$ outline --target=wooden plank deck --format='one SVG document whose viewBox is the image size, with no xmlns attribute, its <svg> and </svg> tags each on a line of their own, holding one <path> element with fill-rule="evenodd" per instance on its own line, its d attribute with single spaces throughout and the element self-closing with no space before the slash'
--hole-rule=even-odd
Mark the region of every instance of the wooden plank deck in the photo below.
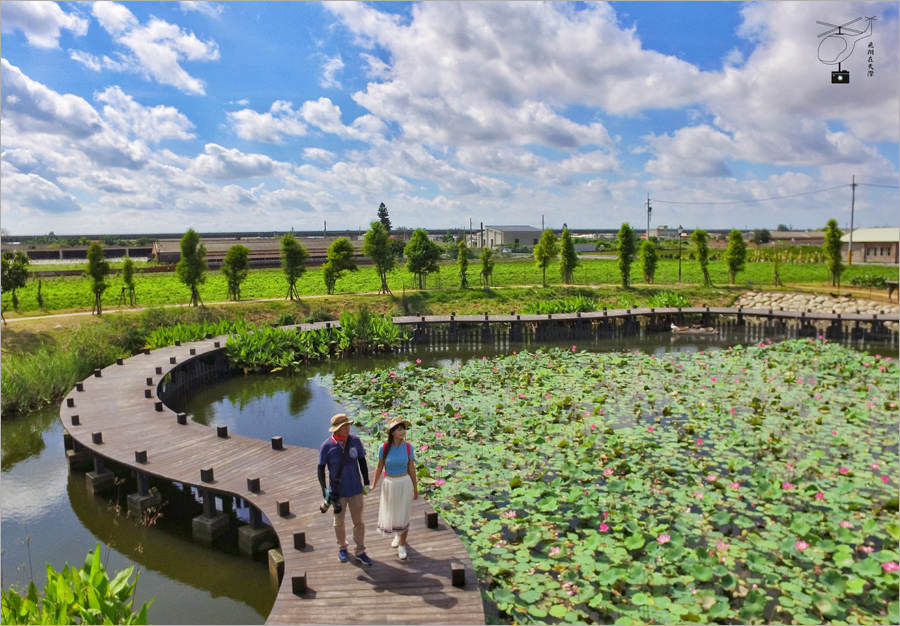
<svg viewBox="0 0 900 626">
<path fill-rule="evenodd" d="M 62 403 L 59 415 L 72 438 L 91 452 L 147 474 L 208 490 L 215 495 L 233 495 L 244 499 L 267 517 L 279 539 L 284 558 L 284 576 L 267 624 L 427 623 L 484 624 L 484 609 L 476 575 L 460 538 L 439 516 L 437 528 L 427 529 L 426 514 L 434 511 L 422 497 L 413 503 L 408 560 L 400 561 L 388 538 L 376 533 L 378 493 L 365 499 L 366 549 L 375 562 L 372 566 L 338 562 L 332 512 L 320 514 L 321 492 L 316 478 L 317 450 L 284 445 L 284 450 L 273 450 L 271 442 L 233 435 L 218 437 L 217 430 L 190 421 L 181 426 L 171 409 L 156 410 L 157 366 L 165 373 L 178 366 L 170 363 L 170 356 L 180 363 L 222 348 L 215 348 L 213 339 L 143 353 L 103 369 L 100 377 L 91 377 L 82 382 L 83 391 L 73 390 Z M 451 566 L 458 563 L 465 568 L 465 586 L 456 588 L 451 582 Z M 292 577 L 306 575 L 307 591 L 299 595 L 293 593 Z M 294 533 L 305 532 L 306 548 L 294 549 Z M 290 513 L 285 517 L 279 516 L 277 502 L 289 502 Z M 249 492 L 247 479 L 259 478 L 259 492 Z M 214 469 L 212 482 L 201 481 L 201 470 Z M 146 378 L 153 378 L 152 398 L 145 398 Z M 135 462 L 135 451 L 147 451 L 146 463 Z M 352 522 L 348 511 L 346 521 L 352 555 Z M 93 444 L 92 434 L 100 432 L 103 443 Z M 79 425 L 72 425 L 72 415 L 79 415 Z M 197 355 L 188 356 L 192 347 Z"/>
</svg>

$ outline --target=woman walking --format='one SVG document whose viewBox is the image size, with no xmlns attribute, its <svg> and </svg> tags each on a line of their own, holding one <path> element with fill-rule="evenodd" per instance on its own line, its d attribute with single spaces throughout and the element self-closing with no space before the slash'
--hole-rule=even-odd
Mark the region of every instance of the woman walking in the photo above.
<svg viewBox="0 0 900 626">
<path fill-rule="evenodd" d="M 396 416 L 389 421 L 387 441 L 379 447 L 379 458 L 372 486 L 373 491 L 383 476 L 384 482 L 381 493 L 377 529 L 382 535 L 393 533 L 392 547 L 398 548 L 399 558 L 404 561 L 407 557 L 406 544 L 409 526 L 411 503 L 419 497 L 413 448 L 405 439 L 410 423 Z"/>
</svg>

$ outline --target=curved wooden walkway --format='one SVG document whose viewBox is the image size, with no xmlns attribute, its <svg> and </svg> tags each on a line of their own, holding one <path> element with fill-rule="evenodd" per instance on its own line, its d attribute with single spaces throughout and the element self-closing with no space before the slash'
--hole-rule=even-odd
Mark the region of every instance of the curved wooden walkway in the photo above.
<svg viewBox="0 0 900 626">
<path fill-rule="evenodd" d="M 484 608 L 476 576 L 461 540 L 422 498 L 413 503 L 408 561 L 400 561 L 389 540 L 376 534 L 378 493 L 367 498 L 365 511 L 367 552 L 376 562 L 371 566 L 338 562 L 331 513 L 320 514 L 321 492 L 316 479 L 317 450 L 288 446 L 276 451 L 271 442 L 233 435 L 222 437 L 217 430 L 193 422 L 179 423 L 175 412 L 162 405 L 155 392 L 161 379 L 180 363 L 219 351 L 214 342 L 224 343 L 223 337 L 155 350 L 126 359 L 79 384 L 63 401 L 59 414 L 71 438 L 96 457 L 110 459 L 141 472 L 217 494 L 240 496 L 268 518 L 279 540 L 284 558 L 284 576 L 267 624 L 427 623 L 484 624 Z M 463 586 L 453 586 L 453 568 L 465 576 Z M 295 549 L 295 533 L 304 533 L 305 547 Z M 294 592 L 299 577 L 305 577 L 306 590 Z M 427 528 L 426 515 L 438 520 L 436 528 Z M 248 480 L 259 479 L 259 489 L 251 492 Z M 353 527 L 348 512 L 348 539 Z M 146 461 L 136 460 L 145 451 Z"/>
</svg>

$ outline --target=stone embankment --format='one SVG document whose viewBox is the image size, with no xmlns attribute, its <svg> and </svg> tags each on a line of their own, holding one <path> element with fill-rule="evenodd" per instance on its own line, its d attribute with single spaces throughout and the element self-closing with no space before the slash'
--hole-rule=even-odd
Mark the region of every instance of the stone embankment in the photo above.
<svg viewBox="0 0 900 626">
<path fill-rule="evenodd" d="M 858 298 L 848 294 L 835 296 L 828 294 L 793 292 L 776 292 L 751 291 L 744 293 L 732 306 L 754 309 L 763 309 L 822 312 L 829 313 L 853 314 L 857 313 L 864 314 L 892 314 L 900 318 L 900 308 L 894 303 Z M 900 324 L 891 322 L 886 325 L 893 330 L 897 330 Z"/>
</svg>

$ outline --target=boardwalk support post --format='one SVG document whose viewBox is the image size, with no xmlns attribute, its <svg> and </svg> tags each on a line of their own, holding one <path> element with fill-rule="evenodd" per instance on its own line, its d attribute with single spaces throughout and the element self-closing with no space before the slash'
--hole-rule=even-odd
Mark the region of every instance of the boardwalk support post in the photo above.
<svg viewBox="0 0 900 626">
<path fill-rule="evenodd" d="M 149 486 L 149 477 L 147 473 L 139 471 L 134 472 L 137 482 L 138 488 L 138 492 L 134 493 L 128 495 L 127 500 L 128 511 L 137 518 L 139 519 L 143 516 L 144 512 L 151 508 L 157 509 L 161 506 L 162 500 L 161 494 L 157 491 L 151 492 Z M 144 451 L 145 460 L 142 462 L 146 462 L 146 452 Z M 136 456 L 140 453 L 136 451 Z"/>
<path fill-rule="evenodd" d="M 103 457 L 99 455 L 93 455 L 94 466 L 94 470 L 87 472 L 85 476 L 88 489 L 92 493 L 96 494 L 104 491 L 114 484 L 114 474 L 109 470 L 105 468 L 105 463 Z"/>
<path fill-rule="evenodd" d="M 260 552 L 269 550 L 277 545 L 277 541 L 274 534 L 274 530 L 262 522 L 262 515 L 258 509 L 251 505 L 249 510 L 250 514 L 249 524 L 242 526 L 238 529 L 238 545 L 240 553 L 246 557 L 251 557 Z"/>
<path fill-rule="evenodd" d="M 454 561 L 451 565 L 451 582 L 454 587 L 465 587 L 465 567 L 460 563 Z"/>
<path fill-rule="evenodd" d="M 199 487 L 198 491 L 203 501 L 203 514 L 192 519 L 192 531 L 194 542 L 209 547 L 217 537 L 226 532 L 229 524 L 229 517 L 223 513 L 218 512 L 215 507 L 215 495 L 205 488 Z M 212 473 L 211 469 L 207 471 Z"/>
</svg>

